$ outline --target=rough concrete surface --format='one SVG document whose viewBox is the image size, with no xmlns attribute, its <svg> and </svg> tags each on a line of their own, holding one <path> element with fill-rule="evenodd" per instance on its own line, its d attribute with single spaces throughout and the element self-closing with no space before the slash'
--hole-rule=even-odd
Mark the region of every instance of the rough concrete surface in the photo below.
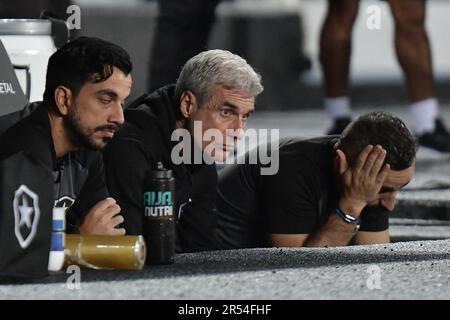
<svg viewBox="0 0 450 320">
<path fill-rule="evenodd" d="M 152 267 L 147 267 L 139 272 L 82 270 L 81 275 L 81 290 L 70 290 L 65 282 L 69 275 L 62 272 L 43 280 L 52 283 L 12 285 L 0 285 L 0 298 L 5 299 L 201 299 L 275 299 L 279 300 L 296 299 L 450 299 L 450 240 L 396 243 L 387 245 L 380 245 L 313 249 L 307 248 L 285 249 L 280 248 L 235 250 L 178 255 L 175 265 Z"/>
</svg>

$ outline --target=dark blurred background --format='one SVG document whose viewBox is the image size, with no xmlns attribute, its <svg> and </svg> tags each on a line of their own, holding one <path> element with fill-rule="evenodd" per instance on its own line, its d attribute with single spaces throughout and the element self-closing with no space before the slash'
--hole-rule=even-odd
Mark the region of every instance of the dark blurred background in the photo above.
<svg viewBox="0 0 450 320">
<path fill-rule="evenodd" d="M 326 0 L 230 0 L 221 2 L 216 10 L 217 18 L 209 37 L 208 48 L 221 48 L 228 49 L 243 56 L 262 74 L 265 90 L 258 100 L 258 110 L 289 110 L 322 108 L 322 91 L 320 67 L 318 61 L 319 34 L 326 8 Z M 0 17 L 25 18 L 38 18 L 42 8 L 46 8 L 66 19 L 69 15 L 64 11 L 70 3 L 78 5 L 81 9 L 81 29 L 76 31 L 77 35 L 98 36 L 120 44 L 128 50 L 135 66 L 133 73 L 134 81 L 132 98 L 148 90 L 148 66 L 151 59 L 151 49 L 158 12 L 158 2 L 151 0 L 72 0 L 40 0 L 34 1 L 12 0 L 1 0 L 0 5 Z M 353 50 L 351 76 L 352 85 L 351 94 L 354 106 L 379 106 L 408 103 L 402 73 L 396 59 L 393 45 L 393 23 L 387 2 L 373 0 L 361 0 L 360 11 L 354 30 Z M 450 44 L 448 33 L 450 29 L 450 0 L 428 0 L 427 27 L 432 47 L 437 97 L 444 103 L 450 101 Z M 381 30 L 369 30 L 366 26 L 368 6 L 376 4 L 381 8 Z"/>
</svg>

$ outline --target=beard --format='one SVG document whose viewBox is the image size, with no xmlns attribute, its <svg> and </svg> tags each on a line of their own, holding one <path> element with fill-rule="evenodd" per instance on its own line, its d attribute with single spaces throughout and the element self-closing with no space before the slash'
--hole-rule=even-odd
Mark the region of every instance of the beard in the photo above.
<svg viewBox="0 0 450 320">
<path fill-rule="evenodd" d="M 76 106 L 74 105 L 65 120 L 66 125 L 69 132 L 69 136 L 73 143 L 78 147 L 83 147 L 88 149 L 97 150 L 103 150 L 111 138 L 105 137 L 100 141 L 96 141 L 94 134 L 99 131 L 106 130 L 112 130 L 117 131 L 119 128 L 119 126 L 115 124 L 108 124 L 97 127 L 93 129 L 87 128 L 84 126 L 82 122 Z"/>
</svg>

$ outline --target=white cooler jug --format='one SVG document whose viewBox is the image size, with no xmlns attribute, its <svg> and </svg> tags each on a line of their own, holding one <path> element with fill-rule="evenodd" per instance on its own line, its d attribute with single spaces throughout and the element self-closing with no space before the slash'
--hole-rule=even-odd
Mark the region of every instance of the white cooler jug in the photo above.
<svg viewBox="0 0 450 320">
<path fill-rule="evenodd" d="M 8 54 L 13 65 L 20 84 L 24 92 L 29 98 L 30 102 L 42 100 L 45 87 L 45 79 L 47 66 L 49 58 L 56 50 L 51 33 L 51 22 L 47 20 L 33 19 L 0 19 L 0 38 Z"/>
</svg>

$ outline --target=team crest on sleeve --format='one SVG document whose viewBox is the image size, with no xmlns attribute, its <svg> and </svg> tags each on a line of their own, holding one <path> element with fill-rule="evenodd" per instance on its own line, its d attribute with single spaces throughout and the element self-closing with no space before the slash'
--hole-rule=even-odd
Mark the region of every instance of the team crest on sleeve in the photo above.
<svg viewBox="0 0 450 320">
<path fill-rule="evenodd" d="M 14 216 L 15 220 L 15 235 L 21 247 L 26 249 L 33 240 L 36 234 L 40 216 L 39 203 L 39 196 L 31 190 L 25 185 L 21 185 L 15 192 L 13 203 Z"/>
</svg>

